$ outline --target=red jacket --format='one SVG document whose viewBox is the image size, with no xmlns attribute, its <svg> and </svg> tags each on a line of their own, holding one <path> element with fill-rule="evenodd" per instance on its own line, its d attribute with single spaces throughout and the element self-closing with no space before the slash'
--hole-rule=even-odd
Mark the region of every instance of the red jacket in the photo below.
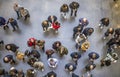
<svg viewBox="0 0 120 77">
<path fill-rule="evenodd" d="M 28 46 L 35 46 L 36 44 L 36 39 L 34 38 L 30 38 L 27 42 Z"/>
<path fill-rule="evenodd" d="M 60 25 L 58 24 L 52 23 L 52 28 L 56 30 L 58 30 L 60 27 Z"/>
</svg>

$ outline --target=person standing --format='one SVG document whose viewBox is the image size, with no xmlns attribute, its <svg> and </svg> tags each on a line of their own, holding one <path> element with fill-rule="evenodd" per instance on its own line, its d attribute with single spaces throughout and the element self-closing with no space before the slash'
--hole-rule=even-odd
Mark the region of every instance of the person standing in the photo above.
<svg viewBox="0 0 120 77">
<path fill-rule="evenodd" d="M 23 7 L 21 7 L 20 10 L 21 17 L 23 17 L 25 21 L 30 17 L 29 11 Z"/>
<path fill-rule="evenodd" d="M 90 42 L 86 40 L 87 41 L 83 42 L 79 48 L 79 50 L 83 51 L 81 52 L 85 52 L 89 49 L 90 45 Z"/>
<path fill-rule="evenodd" d="M 75 71 L 76 67 L 77 68 L 75 64 L 71 63 L 69 63 L 65 65 L 65 70 L 69 72 L 71 75 L 73 71 Z"/>
<path fill-rule="evenodd" d="M 49 24 L 48 20 L 44 20 L 42 23 L 42 27 L 44 32 L 49 31 Z"/>
<path fill-rule="evenodd" d="M 100 21 L 99 28 L 102 29 L 105 27 L 108 27 L 109 25 L 109 18 L 102 18 Z"/>
<path fill-rule="evenodd" d="M 13 8 L 17 15 L 17 19 L 19 19 L 21 17 L 20 12 L 20 5 L 19 5 L 16 3 L 14 3 Z"/>
<path fill-rule="evenodd" d="M 5 47 L 6 50 L 11 51 L 15 53 L 19 52 L 18 51 L 19 46 L 18 48 L 18 46 L 12 43 L 8 44 L 6 44 Z"/>
<path fill-rule="evenodd" d="M 18 24 L 16 20 L 12 18 L 9 18 L 7 24 L 9 24 L 10 23 L 13 29 L 13 31 L 15 31 L 19 29 L 19 28 Z"/>
<path fill-rule="evenodd" d="M 45 40 L 38 40 L 37 39 L 36 44 L 39 48 L 41 50 L 44 52 L 45 52 Z"/>
<path fill-rule="evenodd" d="M 49 49 L 47 50 L 46 51 L 47 59 L 51 58 L 52 57 L 52 53 L 53 54 L 56 52 L 52 49 Z"/>
<path fill-rule="evenodd" d="M 65 20 L 67 18 L 66 15 L 69 11 L 69 8 L 67 4 L 63 4 L 60 8 L 61 15 L 62 15 Z"/>
<path fill-rule="evenodd" d="M 70 55 L 72 59 L 75 63 L 77 66 L 78 63 L 76 62 L 80 59 L 78 58 L 81 58 L 81 54 L 77 52 L 72 52 Z"/>
<path fill-rule="evenodd" d="M 105 39 L 110 36 L 112 36 L 114 32 L 114 28 L 108 28 L 106 32 L 105 31 L 103 39 Z"/>
<path fill-rule="evenodd" d="M 92 34 L 94 31 L 94 29 L 90 27 L 88 27 L 84 29 L 82 33 L 87 37 L 91 35 L 92 35 Z"/>
<path fill-rule="evenodd" d="M 70 16 L 72 16 L 74 13 L 74 16 L 77 16 L 77 11 L 79 7 L 79 3 L 77 2 L 72 1 L 74 2 L 70 3 L 69 8 L 70 6 L 71 12 Z"/>
</svg>

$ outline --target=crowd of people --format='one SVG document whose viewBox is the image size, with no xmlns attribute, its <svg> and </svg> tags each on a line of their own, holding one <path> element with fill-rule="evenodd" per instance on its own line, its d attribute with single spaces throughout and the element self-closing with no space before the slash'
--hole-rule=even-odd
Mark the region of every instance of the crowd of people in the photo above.
<svg viewBox="0 0 120 77">
<path fill-rule="evenodd" d="M 46 41 L 44 40 L 37 39 L 33 37 L 32 37 L 27 40 L 26 45 L 31 48 L 30 50 L 26 49 L 26 51 L 22 52 L 16 44 L 12 43 L 5 44 L 3 39 L 0 42 L 0 48 L 6 48 L 4 49 L 11 52 L 9 53 L 14 53 L 14 55 L 8 54 L 3 57 L 3 62 L 12 66 L 9 70 L 4 69 L 0 69 L 0 76 L 9 77 L 36 77 L 37 71 L 38 70 L 44 71 L 46 66 L 44 65 L 44 61 L 41 60 L 41 55 L 45 53 L 46 55 L 48 66 L 53 69 L 57 67 L 59 64 L 60 59 L 59 61 L 56 57 L 51 56 L 55 53 L 56 53 L 61 57 L 68 55 L 69 51 L 62 43 L 61 41 L 55 41 L 50 49 L 46 49 L 45 47 Z M 95 69 L 96 67 L 95 61 L 101 56 L 96 52 L 95 51 L 89 52 L 88 57 L 88 64 L 84 66 L 85 72 L 86 73 L 80 76 L 74 73 L 74 72 L 79 64 L 79 60 L 83 55 L 84 53 L 88 51 L 88 50 L 92 44 L 89 40 L 88 38 L 94 33 L 94 28 L 90 27 L 88 27 L 89 23 L 88 19 L 86 18 L 80 18 L 79 21 L 78 25 L 73 28 L 73 38 L 76 44 L 74 46 L 78 52 L 74 52 L 70 53 L 71 60 L 73 60 L 73 62 L 65 64 L 65 65 L 64 69 L 71 74 L 72 77 L 86 77 L 85 74 L 87 74 L 87 77 L 92 77 L 92 75 L 91 71 Z M 103 38 L 100 38 L 106 41 L 106 49 L 107 47 L 106 57 L 102 59 L 101 58 L 100 65 L 101 67 L 105 66 L 109 66 L 113 63 L 116 63 L 118 59 L 118 54 L 115 50 L 120 48 L 120 28 L 114 28 L 109 26 L 110 21 L 109 18 L 105 17 L 100 20 L 99 28 L 102 32 L 103 29 L 106 29 L 106 31 L 103 35 Z M 7 22 L 4 17 L 0 17 L 0 27 L 4 27 L 2 28 L 6 31 L 8 28 L 9 30 L 9 22 L 13 29 L 13 32 L 19 30 L 19 26 L 18 25 L 17 20 L 21 19 L 22 19 L 25 21 L 26 21 L 30 18 L 30 14 L 28 10 L 25 8 L 16 3 L 15 3 L 13 7 L 13 8 L 17 15 L 17 19 L 10 17 Z M 58 30 L 60 27 L 60 22 L 58 22 L 58 18 L 54 15 L 49 15 L 51 16 L 48 16 L 47 20 L 45 20 L 41 23 L 43 30 L 43 32 L 51 32 L 50 29 L 54 30 L 56 34 L 57 32 L 58 34 Z M 63 4 L 60 8 L 61 17 L 62 17 L 65 19 L 67 19 L 67 13 L 69 12 L 69 8 L 71 11 L 70 16 L 77 16 L 77 11 L 80 6 L 78 2 L 72 1 L 69 5 L 67 4 Z M 23 71 L 23 69 L 17 69 L 13 66 L 15 65 L 19 65 L 17 64 L 21 61 L 28 64 L 31 68 L 26 70 L 26 72 Z M 41 77 L 58 77 L 56 72 L 52 71 L 51 71 L 45 75 Z M 40 52 L 41 51 L 44 53 L 40 54 Z M 113 0 L 115 1 L 117 0 Z"/>
</svg>

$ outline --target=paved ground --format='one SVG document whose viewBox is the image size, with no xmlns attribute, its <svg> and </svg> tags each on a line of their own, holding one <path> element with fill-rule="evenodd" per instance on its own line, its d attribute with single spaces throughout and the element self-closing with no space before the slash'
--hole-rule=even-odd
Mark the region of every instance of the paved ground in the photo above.
<svg viewBox="0 0 120 77">
<path fill-rule="evenodd" d="M 102 40 L 101 39 L 103 35 L 104 31 L 100 32 L 98 29 L 99 20 L 103 17 L 109 17 L 111 22 L 110 25 L 114 27 L 116 27 L 117 24 L 118 26 L 118 20 L 114 10 L 112 7 L 112 0 L 18 0 L 0 0 L 0 16 L 2 16 L 6 18 L 7 19 L 11 17 L 12 17 L 16 19 L 16 14 L 13 9 L 13 3 L 17 2 L 22 6 L 26 7 L 29 11 L 31 16 L 30 21 L 31 22 L 26 22 L 19 20 L 18 21 L 19 26 L 21 30 L 21 33 L 14 32 L 10 31 L 11 32 L 5 33 L 1 28 L 0 33 L 0 39 L 3 39 L 5 42 L 5 44 L 11 43 L 15 43 L 16 45 L 20 46 L 19 51 L 20 49 L 23 53 L 26 49 L 31 49 L 27 46 L 26 42 L 28 38 L 33 37 L 37 38 L 38 39 L 44 39 L 46 42 L 46 49 L 50 49 L 53 43 L 53 42 L 58 40 L 62 42 L 62 44 L 68 48 L 69 52 L 70 53 L 66 56 L 62 57 L 64 58 L 59 58 L 56 54 L 54 55 L 53 56 L 59 59 L 59 63 L 57 68 L 55 69 L 50 69 L 47 64 L 47 62 L 46 55 L 42 53 L 41 59 L 45 64 L 45 71 L 43 72 L 39 71 L 37 77 L 41 77 L 42 76 L 51 70 L 53 70 L 57 73 L 58 77 L 71 77 L 64 69 L 64 65 L 67 63 L 72 62 L 70 57 L 69 54 L 72 52 L 77 51 L 74 46 L 76 44 L 75 43 L 72 39 L 72 33 L 73 27 L 77 26 L 79 22 L 78 23 L 79 18 L 84 17 L 86 17 L 89 21 L 90 22 L 88 26 L 92 27 L 96 30 L 95 31 L 89 39 L 90 43 L 91 41 L 91 46 L 87 53 L 83 54 L 80 60 L 79 61 L 79 65 L 77 66 L 77 70 L 74 72 L 80 76 L 84 73 L 84 67 L 87 63 L 88 56 L 87 56 L 89 52 L 94 51 L 100 54 L 101 58 L 94 62 L 97 64 L 97 68 L 93 71 L 92 70 L 93 76 L 94 77 L 120 77 L 120 72 L 119 74 L 120 68 L 120 59 L 117 64 L 113 64 L 109 67 L 100 68 L 100 59 L 105 56 L 106 52 L 105 43 L 107 42 Z M 45 21 L 49 15 L 56 15 L 61 23 L 61 28 L 59 31 L 58 35 L 52 34 L 54 33 L 49 33 L 49 35 L 44 34 L 42 30 L 41 23 L 44 19 Z M 80 3 L 80 8 L 79 8 L 77 17 L 75 19 L 71 19 L 68 13 L 67 19 L 68 17 L 68 19 L 64 21 L 65 20 L 61 20 L 60 15 L 60 11 L 59 13 L 60 6 L 64 3 L 70 4 L 72 1 L 76 1 Z M 2 58 L 4 56 L 7 54 L 13 54 L 8 52 L 4 50 L 1 50 L 1 61 L 0 61 L 2 65 L 0 68 L 6 68 L 8 71 L 11 66 L 8 65 L 3 63 Z M 16 68 L 21 69 L 21 68 L 25 70 L 24 71 L 30 68 L 27 64 L 20 62 L 21 63 L 17 66 L 15 66 Z"/>
</svg>

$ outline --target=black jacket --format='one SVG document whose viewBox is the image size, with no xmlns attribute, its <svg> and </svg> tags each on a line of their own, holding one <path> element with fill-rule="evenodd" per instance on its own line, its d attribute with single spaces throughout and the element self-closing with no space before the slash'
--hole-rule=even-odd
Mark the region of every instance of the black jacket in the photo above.
<svg viewBox="0 0 120 77">
<path fill-rule="evenodd" d="M 106 26 L 106 27 L 109 26 L 109 18 L 103 18 L 100 20 L 102 24 Z"/>
<path fill-rule="evenodd" d="M 9 44 L 5 45 L 5 47 L 6 49 L 11 51 L 15 53 L 19 47 L 14 44 Z M 7 46 L 10 46 L 10 49 L 7 48 Z"/>
<path fill-rule="evenodd" d="M 54 71 L 50 71 L 52 72 L 47 73 L 47 77 L 52 77 L 50 76 L 54 77 L 57 77 L 57 75 Z"/>
<path fill-rule="evenodd" d="M 79 3 L 77 2 L 72 1 L 74 2 L 70 3 L 69 7 L 72 9 L 78 9 L 79 7 Z"/>
<path fill-rule="evenodd" d="M 83 31 L 83 34 L 86 36 L 90 36 L 94 31 L 94 29 L 90 27 L 87 27 L 89 28 L 85 28 Z"/>
</svg>

